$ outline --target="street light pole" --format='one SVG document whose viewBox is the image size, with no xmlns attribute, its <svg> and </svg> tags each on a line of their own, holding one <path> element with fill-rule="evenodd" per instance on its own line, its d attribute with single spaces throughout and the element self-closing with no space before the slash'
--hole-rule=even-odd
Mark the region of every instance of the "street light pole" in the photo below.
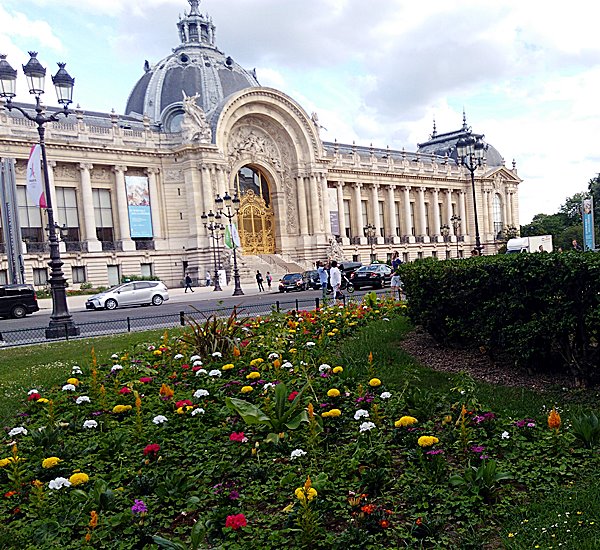
<svg viewBox="0 0 600 550">
<path fill-rule="evenodd" d="M 475 173 L 478 167 L 481 167 L 484 159 L 484 152 L 486 147 L 483 141 L 483 136 L 473 136 L 469 131 L 468 136 L 459 138 L 456 145 L 457 156 L 456 163 L 463 166 L 470 172 L 473 200 L 476 245 L 475 248 L 480 256 L 483 249 L 480 238 L 478 220 L 477 206 L 475 184 Z"/>
<path fill-rule="evenodd" d="M 63 263 L 60 256 L 59 241 L 52 203 L 45 138 L 45 123 L 59 121 L 58 115 L 68 116 L 72 112 L 67 108 L 72 101 L 74 80 L 65 69 L 65 63 L 58 63 L 59 69 L 52 80 L 57 92 L 58 102 L 63 106 L 63 110 L 50 115 L 44 115 L 45 110 L 41 103 L 41 96 L 44 92 L 44 83 L 46 70 L 37 59 L 37 52 L 31 51 L 28 63 L 22 67 L 29 86 L 29 91 L 35 98 L 35 115 L 30 114 L 20 107 L 13 105 L 12 98 L 16 96 L 16 81 L 17 73 L 6 60 L 6 55 L 0 54 L 0 97 L 7 99 L 5 106 L 9 111 L 17 110 L 27 119 L 37 124 L 42 162 L 42 169 L 48 226 L 50 257 L 48 264 L 51 270 L 49 280 L 52 297 L 53 310 L 45 334 L 48 339 L 64 336 L 77 336 L 80 332 L 68 309 L 66 295 L 66 281 L 62 269 Z"/>
<path fill-rule="evenodd" d="M 450 218 L 450 220 L 453 226 L 455 237 L 456 235 L 456 237 L 457 259 L 459 256 L 459 244 L 458 235 L 460 227 L 461 220 L 460 216 L 459 216 L 455 214 Z"/>
<path fill-rule="evenodd" d="M 238 214 L 240 201 L 236 192 L 233 198 L 226 192 L 222 199 L 218 194 L 215 200 L 218 210 L 221 215 L 228 219 L 228 224 L 232 243 L 234 266 L 234 289 L 233 296 L 244 295 L 240 282 L 240 277 L 237 262 L 237 256 L 236 252 L 237 248 L 236 240 L 234 235 L 232 219 Z M 226 211 L 222 210 L 225 205 Z"/>
<path fill-rule="evenodd" d="M 210 237 L 213 251 L 214 271 L 214 291 L 222 291 L 219 279 L 217 255 L 218 253 L 218 242 L 220 239 L 220 233 L 224 228 L 220 222 L 221 216 L 219 213 L 215 214 L 210 209 L 208 215 L 203 212 L 201 216 L 204 226 L 210 233 L 209 237 Z M 220 257 L 219 262 L 220 264 Z"/>
<path fill-rule="evenodd" d="M 372 264 L 375 261 L 374 252 L 374 239 L 376 232 L 376 228 L 373 224 L 369 223 L 364 227 L 364 231 L 368 239 L 368 243 L 370 244 L 370 260 Z"/>
</svg>

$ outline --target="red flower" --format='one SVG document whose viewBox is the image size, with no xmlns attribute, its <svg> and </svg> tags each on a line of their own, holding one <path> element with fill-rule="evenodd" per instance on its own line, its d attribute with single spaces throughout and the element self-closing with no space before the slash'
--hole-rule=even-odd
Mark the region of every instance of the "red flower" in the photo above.
<svg viewBox="0 0 600 550">
<path fill-rule="evenodd" d="M 244 514 L 238 514 L 236 515 L 231 515 L 227 516 L 225 527 L 230 528 L 236 530 L 247 525 L 247 521 Z"/>
<path fill-rule="evenodd" d="M 125 386 L 126 387 L 121 388 L 121 391 L 120 389 L 119 393 L 124 395 L 132 393 L 132 390 Z"/>
<path fill-rule="evenodd" d="M 361 507 L 361 511 L 367 514 L 371 514 L 375 509 L 375 505 L 371 504 L 369 504 Z"/>
<path fill-rule="evenodd" d="M 389 527 L 389 521 L 387 520 L 382 520 L 380 521 L 380 525 L 383 529 L 387 529 L 385 528 Z"/>
<path fill-rule="evenodd" d="M 244 340 L 241 342 L 241 346 L 244 347 L 245 347 L 249 344 L 249 340 Z"/>
<path fill-rule="evenodd" d="M 149 444 L 144 448 L 143 453 L 145 456 L 150 455 L 156 456 L 160 450 L 160 445 L 158 444 Z"/>
<path fill-rule="evenodd" d="M 141 377 L 139 380 L 140 383 L 151 383 L 153 379 L 152 377 Z"/>
<path fill-rule="evenodd" d="M 189 364 L 183 364 L 182 367 L 182 369 L 186 370 L 189 369 Z"/>
<path fill-rule="evenodd" d="M 177 401 L 175 405 L 177 409 L 178 408 L 187 406 L 191 406 L 193 405 L 191 401 L 187 399 L 185 400 L 183 400 Z"/>
<path fill-rule="evenodd" d="M 41 395 L 38 393 L 33 393 L 28 396 L 28 401 L 31 401 L 36 400 L 36 401 L 41 398 Z"/>
<path fill-rule="evenodd" d="M 243 442 L 247 441 L 247 439 L 244 434 L 244 432 L 232 432 L 229 437 L 230 441 Z"/>
<path fill-rule="evenodd" d="M 298 391 L 294 391 L 290 393 L 288 397 L 288 401 L 293 401 L 295 399 L 299 392 Z"/>
<path fill-rule="evenodd" d="M 9 498 L 17 494 L 16 491 L 10 491 L 4 494 L 5 499 L 6 498 Z"/>
</svg>

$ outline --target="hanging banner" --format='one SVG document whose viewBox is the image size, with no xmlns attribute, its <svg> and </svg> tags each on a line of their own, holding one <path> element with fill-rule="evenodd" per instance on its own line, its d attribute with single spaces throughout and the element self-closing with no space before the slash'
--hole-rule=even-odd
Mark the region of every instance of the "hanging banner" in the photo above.
<svg viewBox="0 0 600 550">
<path fill-rule="evenodd" d="M 129 220 L 130 234 L 132 238 L 149 238 L 153 237 L 149 188 L 149 182 L 147 177 L 143 176 L 125 176 L 125 182 L 127 198 Z"/>
<path fill-rule="evenodd" d="M 594 218 L 593 217 L 593 198 L 591 197 L 582 200 L 583 237 L 584 251 L 595 249 Z"/>
<path fill-rule="evenodd" d="M 337 193 L 337 188 L 328 187 L 329 213 L 330 211 L 330 229 L 332 234 L 336 236 L 340 236 L 340 226 L 339 222 L 340 212 L 340 205 L 338 204 Z"/>
<path fill-rule="evenodd" d="M 241 247 L 240 237 L 236 225 L 233 223 L 226 225 L 225 236 L 225 246 L 230 249 L 239 248 Z"/>
<path fill-rule="evenodd" d="M 46 202 L 44 194 L 44 190 L 43 179 L 41 169 L 41 148 L 38 143 L 31 148 L 27 168 L 27 184 L 26 189 L 29 201 L 30 201 L 36 206 L 46 208 Z"/>
</svg>

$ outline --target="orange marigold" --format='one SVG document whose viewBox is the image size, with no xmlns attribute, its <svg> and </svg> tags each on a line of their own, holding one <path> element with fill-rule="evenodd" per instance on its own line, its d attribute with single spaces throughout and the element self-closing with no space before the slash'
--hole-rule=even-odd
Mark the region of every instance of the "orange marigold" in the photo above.
<svg viewBox="0 0 600 550">
<path fill-rule="evenodd" d="M 167 385 L 163 383 L 161 387 L 159 392 L 162 397 L 168 398 L 172 398 L 174 394 L 174 391 Z"/>
<path fill-rule="evenodd" d="M 561 424 L 561 418 L 559 414 L 556 410 L 554 406 L 553 408 L 548 415 L 548 425 L 550 429 L 558 430 L 560 428 Z"/>
</svg>

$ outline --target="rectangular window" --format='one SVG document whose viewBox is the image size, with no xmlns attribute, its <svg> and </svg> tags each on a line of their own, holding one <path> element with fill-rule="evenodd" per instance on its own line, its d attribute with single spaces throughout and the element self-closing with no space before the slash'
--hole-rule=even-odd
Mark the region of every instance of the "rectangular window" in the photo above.
<svg viewBox="0 0 600 550">
<path fill-rule="evenodd" d="M 425 227 L 426 235 L 431 235 L 430 224 L 430 213 L 429 211 L 430 203 L 425 203 Z"/>
<path fill-rule="evenodd" d="M 112 209 L 110 191 L 106 189 L 93 189 L 93 194 L 94 212 L 97 236 L 100 241 L 113 241 L 114 239 Z"/>
<path fill-rule="evenodd" d="M 392 260 L 392 253 L 390 253 L 388 252 L 386 256 L 386 263 L 391 264 Z"/>
<path fill-rule="evenodd" d="M 67 227 L 67 234 L 64 239 L 66 242 L 80 242 L 80 236 L 76 192 L 75 188 L 56 187 L 56 209 L 57 221 L 59 225 Z"/>
<path fill-rule="evenodd" d="M 437 259 L 438 257 L 438 252 L 436 251 L 432 251 L 432 255 L 431 253 L 432 258 L 433 258 Z"/>
<path fill-rule="evenodd" d="M 352 234 L 351 228 L 352 228 L 351 222 L 350 205 L 350 200 L 343 200 L 344 216 L 344 221 L 346 237 L 350 238 Z"/>
<path fill-rule="evenodd" d="M 33 268 L 33 284 L 36 286 L 43 286 L 47 285 L 48 281 L 48 273 L 47 268 Z"/>
<path fill-rule="evenodd" d="M 368 201 L 361 200 L 362 222 L 362 227 L 364 228 L 368 223 Z"/>
<path fill-rule="evenodd" d="M 446 250 L 446 260 L 451 259 L 451 252 L 450 250 Z"/>
<path fill-rule="evenodd" d="M 85 283 L 86 281 L 86 268 L 83 266 L 72 266 L 72 282 L 75 284 Z"/>
<path fill-rule="evenodd" d="M 411 235 L 415 236 L 416 235 L 415 224 L 415 203 L 411 201 L 410 206 L 410 213 L 411 217 L 410 222 L 411 231 Z"/>
<path fill-rule="evenodd" d="M 401 234 L 400 219 L 400 203 L 396 201 L 394 203 L 395 218 L 396 232 L 396 236 L 400 236 Z"/>
<path fill-rule="evenodd" d="M 423 258 L 423 252 L 421 251 L 420 250 L 417 254 L 417 258 L 420 260 L 424 259 Z"/>
<path fill-rule="evenodd" d="M 153 264 L 151 263 L 142 263 L 141 265 L 140 263 L 141 272 L 141 276 L 144 277 L 152 277 L 153 275 Z"/>
<path fill-rule="evenodd" d="M 385 216 L 384 212 L 385 210 L 383 201 L 379 201 L 379 207 L 380 229 L 380 236 L 384 237 L 385 235 L 385 229 L 386 225 L 385 221 Z"/>
<path fill-rule="evenodd" d="M 404 263 L 408 263 L 409 261 L 409 253 L 407 252 L 403 252 L 402 254 Z"/>
<path fill-rule="evenodd" d="M 117 265 L 108 265 L 107 267 L 108 281 L 110 287 L 120 284 L 120 267 Z"/>
<path fill-rule="evenodd" d="M 25 186 L 17 186 L 17 194 L 18 212 L 21 229 L 21 233 L 22 239 L 26 242 L 44 242 L 44 236 L 42 226 L 42 212 L 39 206 L 33 205 L 27 195 Z"/>
<path fill-rule="evenodd" d="M 360 256 L 356 254 L 353 254 L 352 257 L 352 261 L 355 262 L 360 262 Z"/>
</svg>

